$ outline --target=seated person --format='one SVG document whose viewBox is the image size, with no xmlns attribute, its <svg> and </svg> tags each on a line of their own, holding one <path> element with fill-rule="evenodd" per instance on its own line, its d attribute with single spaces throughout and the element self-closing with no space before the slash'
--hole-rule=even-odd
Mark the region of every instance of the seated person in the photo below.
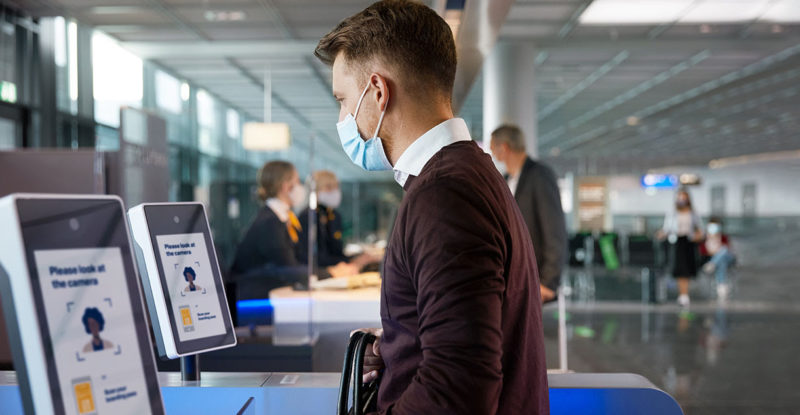
<svg viewBox="0 0 800 415">
<path fill-rule="evenodd" d="M 283 161 L 272 161 L 265 164 L 258 172 L 259 198 L 264 201 L 264 206 L 259 212 L 237 248 L 231 272 L 237 284 L 237 296 L 238 300 L 258 298 L 267 298 L 269 291 L 275 288 L 288 285 L 306 285 L 308 276 L 307 264 L 298 260 L 296 251 L 302 226 L 292 210 L 305 202 L 305 191 L 295 167 L 290 163 Z M 329 267 L 321 270 L 319 277 L 343 276 L 353 274 L 352 270 L 341 267 Z"/>
<path fill-rule="evenodd" d="M 342 223 L 341 216 L 337 209 L 341 203 L 342 195 L 337 177 L 333 172 L 325 170 L 314 172 L 313 177 L 317 187 L 317 263 L 318 267 L 341 266 L 349 264 L 355 272 L 359 271 L 368 264 L 380 262 L 381 258 L 373 255 L 365 254 L 354 257 L 348 257 L 344 252 L 344 242 L 342 236 Z M 298 260 L 305 262 L 308 257 L 308 230 L 309 210 L 307 207 L 299 216 L 302 229 L 298 246 Z"/>
<path fill-rule="evenodd" d="M 700 252 L 703 257 L 708 258 L 708 262 L 703 267 L 703 271 L 709 274 L 715 274 L 717 285 L 717 293 L 719 299 L 724 299 L 728 296 L 730 289 L 727 279 L 727 270 L 735 261 L 735 256 L 732 254 L 728 236 L 722 232 L 722 222 L 719 218 L 713 217 L 709 220 L 707 228 L 706 238 L 704 242 L 700 247 Z"/>
</svg>

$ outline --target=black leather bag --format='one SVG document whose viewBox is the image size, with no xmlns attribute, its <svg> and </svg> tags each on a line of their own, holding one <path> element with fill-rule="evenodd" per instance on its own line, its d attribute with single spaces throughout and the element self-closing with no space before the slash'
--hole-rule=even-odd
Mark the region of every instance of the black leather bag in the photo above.
<svg viewBox="0 0 800 415">
<path fill-rule="evenodd" d="M 364 364 L 364 357 L 366 349 L 370 343 L 374 343 L 376 339 L 374 335 L 363 332 L 356 332 L 351 337 L 345 354 L 339 390 L 339 396 L 337 408 L 337 415 L 360 415 L 377 410 L 377 396 L 379 379 L 374 380 L 368 384 L 363 384 L 361 380 Z M 352 390 L 352 401 L 349 394 Z M 347 406 L 352 402 L 352 408 Z"/>
</svg>

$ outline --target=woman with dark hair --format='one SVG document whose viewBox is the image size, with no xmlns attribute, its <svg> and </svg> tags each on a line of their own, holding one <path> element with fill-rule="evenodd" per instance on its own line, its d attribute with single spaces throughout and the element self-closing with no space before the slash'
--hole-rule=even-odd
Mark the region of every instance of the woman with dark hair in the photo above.
<svg viewBox="0 0 800 415">
<path fill-rule="evenodd" d="M 105 321 L 103 315 L 97 308 L 91 307 L 87 307 L 83 315 L 82 320 L 86 333 L 92 335 L 92 340 L 84 346 L 83 351 L 85 353 L 113 348 L 113 344 L 106 340 L 100 338 L 99 333 L 104 330 Z"/>
<path fill-rule="evenodd" d="M 190 267 L 186 267 L 183 271 L 184 278 L 188 283 L 184 290 L 186 292 L 191 292 L 202 291 L 202 288 L 194 283 L 196 279 L 196 272 Z"/>
<path fill-rule="evenodd" d="M 689 295 L 689 285 L 690 279 L 695 278 L 697 273 L 696 257 L 697 253 L 697 245 L 704 237 L 704 226 L 700 218 L 693 210 L 688 189 L 682 188 L 677 191 L 674 209 L 666 215 L 662 229 L 658 231 L 657 238 L 662 239 L 667 238 L 674 253 L 672 275 L 677 279 L 679 291 L 678 303 L 682 306 L 688 306 L 690 302 Z"/>
</svg>

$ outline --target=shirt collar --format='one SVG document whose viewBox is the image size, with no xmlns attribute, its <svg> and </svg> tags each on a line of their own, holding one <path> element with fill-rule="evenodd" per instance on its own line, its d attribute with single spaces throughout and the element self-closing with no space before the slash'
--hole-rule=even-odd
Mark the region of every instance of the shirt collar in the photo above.
<svg viewBox="0 0 800 415">
<path fill-rule="evenodd" d="M 282 222 L 287 222 L 289 219 L 289 212 L 290 208 L 288 204 L 281 200 L 277 198 L 270 198 L 265 201 L 266 206 L 270 208 Z"/>
<path fill-rule="evenodd" d="M 413 142 L 403 153 L 393 167 L 395 180 L 402 186 L 404 186 L 409 176 L 418 176 L 429 160 L 444 147 L 459 141 L 471 141 L 470 132 L 464 120 L 460 118 L 452 118 L 439 124 L 428 131 Z"/>
</svg>

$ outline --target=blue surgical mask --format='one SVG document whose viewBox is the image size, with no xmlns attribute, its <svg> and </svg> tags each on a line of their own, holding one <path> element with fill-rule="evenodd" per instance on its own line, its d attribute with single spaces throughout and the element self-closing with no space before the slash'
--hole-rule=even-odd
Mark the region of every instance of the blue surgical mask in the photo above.
<svg viewBox="0 0 800 415">
<path fill-rule="evenodd" d="M 354 114 L 348 114 L 342 121 L 337 123 L 337 129 L 343 149 L 353 163 L 368 171 L 374 171 L 391 170 L 392 166 L 385 154 L 381 140 L 378 134 L 386 111 L 386 107 L 381 114 L 375 131 L 373 137 L 368 140 L 364 140 L 359 132 L 355 118 L 357 115 L 364 97 L 370 85 L 368 83 L 360 97 Z"/>
</svg>

